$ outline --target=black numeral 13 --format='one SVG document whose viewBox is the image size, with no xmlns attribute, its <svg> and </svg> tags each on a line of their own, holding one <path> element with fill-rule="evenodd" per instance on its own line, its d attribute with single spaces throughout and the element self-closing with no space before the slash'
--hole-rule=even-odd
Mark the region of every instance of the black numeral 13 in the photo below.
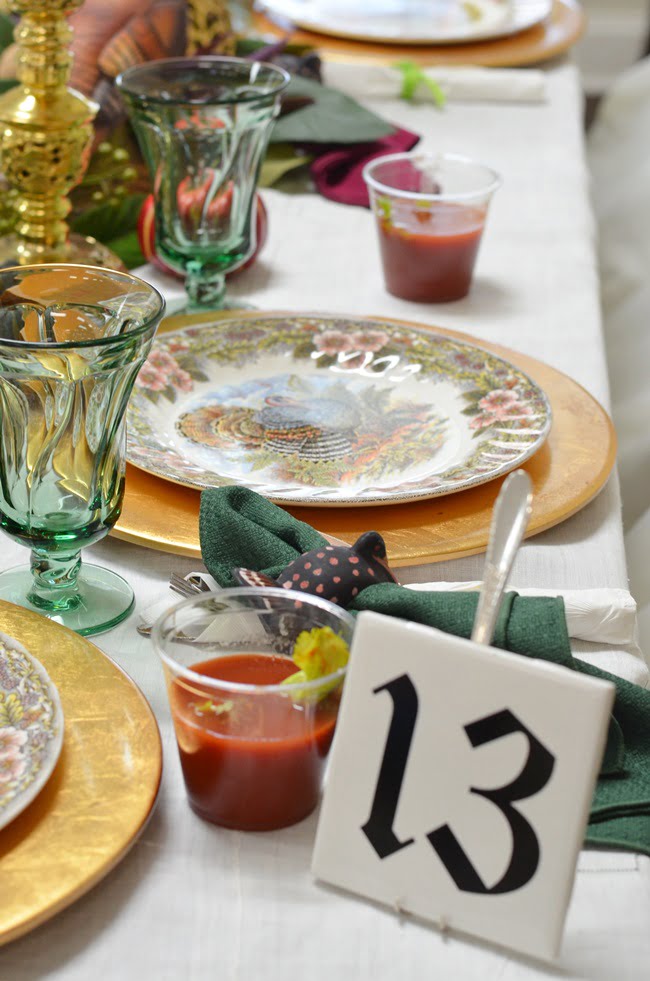
<svg viewBox="0 0 650 981">
<path fill-rule="evenodd" d="M 556 759 L 546 748 L 508 708 L 465 725 L 464 729 L 473 747 L 478 747 L 512 733 L 521 732 L 528 741 L 528 756 L 520 773 L 508 784 L 494 789 L 470 788 L 471 792 L 490 801 L 502 812 L 512 831 L 512 849 L 508 867 L 497 883 L 490 887 L 486 886 L 448 824 L 442 825 L 425 835 L 460 891 L 482 894 L 500 894 L 514 891 L 526 885 L 533 877 L 539 864 L 540 848 L 534 829 L 512 803 L 535 795 L 549 782 Z M 418 694 L 408 674 L 404 674 L 374 690 L 375 695 L 387 690 L 393 702 L 392 715 L 369 817 L 362 829 L 379 857 L 384 859 L 413 843 L 415 838 L 399 839 L 393 828 L 418 712 Z"/>
</svg>

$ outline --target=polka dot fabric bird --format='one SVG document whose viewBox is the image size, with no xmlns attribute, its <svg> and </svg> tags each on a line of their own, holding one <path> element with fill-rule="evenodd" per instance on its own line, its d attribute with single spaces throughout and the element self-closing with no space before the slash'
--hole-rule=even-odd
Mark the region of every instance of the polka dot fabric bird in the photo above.
<svg viewBox="0 0 650 981">
<path fill-rule="evenodd" d="M 233 570 L 234 577 L 243 585 L 254 586 L 280 586 L 284 588 L 313 594 L 345 607 L 366 587 L 375 583 L 398 582 L 388 566 L 385 544 L 380 534 L 374 531 L 365 532 L 352 546 L 337 546 L 327 545 L 303 554 L 288 565 L 276 580 L 256 571 L 239 568 Z"/>
</svg>

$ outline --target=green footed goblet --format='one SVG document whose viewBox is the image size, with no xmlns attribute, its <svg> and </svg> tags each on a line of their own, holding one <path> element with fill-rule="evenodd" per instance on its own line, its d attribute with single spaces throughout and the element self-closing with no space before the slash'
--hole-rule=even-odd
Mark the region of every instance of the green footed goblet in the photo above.
<svg viewBox="0 0 650 981">
<path fill-rule="evenodd" d="M 289 74 L 273 65 L 236 58 L 199 56 L 194 58 L 175 58 L 150 62 L 130 68 L 116 79 L 116 85 L 126 103 L 132 124 L 153 179 L 156 251 L 166 264 L 184 275 L 190 310 L 213 310 L 229 306 L 225 297 L 225 274 L 243 265 L 255 250 L 255 211 L 258 176 L 273 123 L 280 110 L 280 96 L 289 81 Z"/>
<path fill-rule="evenodd" d="M 156 327 L 164 312 L 164 301 L 156 290 L 132 276 L 106 269 L 65 264 L 17 267 L 0 270 L 0 527 L 12 538 L 31 548 L 31 568 L 14 568 L 0 574 L 0 598 L 33 609 L 83 634 L 95 634 L 113 627 L 131 612 L 134 601 L 132 588 L 119 576 L 105 569 L 81 563 L 81 549 L 103 538 L 119 518 L 124 489 L 126 436 L 124 414 L 133 383 L 149 352 Z"/>
</svg>

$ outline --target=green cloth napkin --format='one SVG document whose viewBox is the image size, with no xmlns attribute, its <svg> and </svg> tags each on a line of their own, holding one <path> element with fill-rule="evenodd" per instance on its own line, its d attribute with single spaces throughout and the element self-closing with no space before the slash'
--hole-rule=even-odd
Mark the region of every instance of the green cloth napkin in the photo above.
<svg viewBox="0 0 650 981">
<path fill-rule="evenodd" d="M 604 759 L 592 802 L 585 844 L 632 850 L 650 855 L 650 692 L 572 657 L 563 603 L 560 597 L 523 597 L 508 592 L 501 609 L 493 642 L 494 646 L 530 657 L 539 657 L 580 672 L 615 683 L 616 696 Z M 232 575 L 232 567 L 249 567 L 275 578 L 287 564 L 303 553 L 327 543 L 320 533 L 252 491 L 238 486 L 206 490 L 201 497 L 200 536 L 203 561 L 211 575 L 224 587 L 238 585 Z M 347 609 L 354 614 L 369 610 L 422 623 L 462 637 L 470 637 L 478 597 L 476 593 L 412 591 L 394 584 L 375 584 L 364 589 Z"/>
</svg>

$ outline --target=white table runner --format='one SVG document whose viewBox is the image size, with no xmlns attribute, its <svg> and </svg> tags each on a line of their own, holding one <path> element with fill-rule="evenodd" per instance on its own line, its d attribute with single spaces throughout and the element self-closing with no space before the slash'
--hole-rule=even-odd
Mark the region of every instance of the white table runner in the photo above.
<svg viewBox="0 0 650 981">
<path fill-rule="evenodd" d="M 139 843 L 103 883 L 51 922 L 0 951 L 0 979 L 82 981 L 90 979 L 221 981 L 380 981 L 448 979 L 474 981 L 557 978 L 641 981 L 650 966 L 650 859 L 627 854 L 582 854 L 558 972 L 468 941 L 449 938 L 355 899 L 312 885 L 308 870 L 316 817 L 279 833 L 247 834 L 220 830 L 201 821 L 187 808 L 160 670 L 147 639 L 137 636 L 134 617 L 97 643 L 129 672 L 150 700 L 162 729 L 166 768 L 158 807 Z M 380 113 L 425 136 L 421 146 L 478 156 L 501 171 L 505 181 L 494 202 L 472 292 L 467 299 L 451 305 L 414 305 L 389 296 L 383 288 L 372 216 L 364 210 L 339 206 L 317 197 L 264 192 L 270 213 L 270 241 L 255 267 L 232 284 L 232 292 L 263 308 L 307 309 L 405 317 L 460 330 L 519 349 L 569 373 L 606 405 L 608 392 L 601 334 L 592 220 L 582 142 L 582 105 L 577 73 L 567 66 L 548 72 L 547 102 L 531 105 L 453 103 L 442 114 L 429 105 L 409 106 L 395 99 L 368 103 Z M 627 587 L 616 479 L 576 517 L 523 545 L 512 578 L 517 585 L 544 588 Z M 90 550 L 90 557 L 123 573 L 135 588 L 139 607 L 148 606 L 164 592 L 170 571 L 189 572 L 196 562 L 109 540 Z M 481 579 L 482 556 L 400 571 L 403 581 Z M 1 564 L 6 567 L 27 558 L 23 550 L 3 538 Z M 336 67 L 328 75 L 336 83 Z"/>
</svg>

